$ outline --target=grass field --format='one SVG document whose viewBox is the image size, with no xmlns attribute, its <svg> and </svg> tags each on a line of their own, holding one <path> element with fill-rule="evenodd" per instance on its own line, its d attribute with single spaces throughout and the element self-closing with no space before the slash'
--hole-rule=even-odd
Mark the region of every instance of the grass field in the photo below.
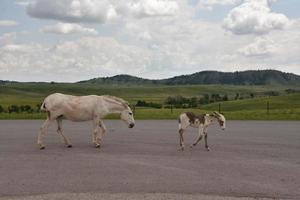
<svg viewBox="0 0 300 200">
<path fill-rule="evenodd" d="M 283 94 L 285 89 L 299 89 L 299 86 L 244 86 L 222 85 L 199 85 L 177 86 L 114 86 L 106 85 L 88 84 L 66 83 L 57 83 L 53 84 L 47 83 L 8 83 L 10 84 L 0 85 L 0 105 L 6 107 L 13 104 L 19 105 L 23 105 L 27 104 L 32 106 L 36 106 L 36 104 L 41 103 L 44 98 L 49 94 L 57 92 L 75 95 L 88 95 L 92 94 L 101 95 L 107 94 L 121 97 L 132 103 L 136 103 L 137 100 L 142 100 L 150 102 L 162 103 L 169 96 L 181 95 L 187 97 L 202 96 L 200 95 L 207 94 L 218 93 L 222 95 L 226 94 L 230 97 L 233 97 L 237 92 L 241 95 L 248 95 L 253 92 L 257 96 L 263 96 L 263 93 L 270 91 L 275 91 Z"/>
<path fill-rule="evenodd" d="M 118 96 L 127 100 L 131 103 L 135 104 L 137 100 L 144 100 L 148 102 L 152 102 L 163 103 L 165 99 L 169 96 L 181 95 L 187 97 L 199 96 L 206 94 L 218 93 L 222 95 L 226 94 L 232 98 L 237 92 L 241 95 L 248 95 L 251 93 L 255 93 L 255 98 L 251 99 L 228 101 L 221 103 L 221 112 L 225 114 L 228 119 L 276 120 L 300 120 L 300 93 L 287 95 L 284 91 L 289 88 L 296 89 L 300 87 L 292 86 L 243 86 L 221 85 L 208 85 L 186 86 L 102 86 L 90 84 L 75 84 L 61 83 L 57 84 L 41 83 L 13 83 L 15 84 L 0 85 L 0 105 L 6 107 L 13 104 L 18 105 L 30 105 L 34 108 L 38 104 L 49 94 L 56 92 L 78 95 L 97 94 L 97 95 L 108 94 Z M 170 109 L 159 109 L 137 108 L 135 114 L 135 119 L 176 119 L 180 113 L 189 110 L 196 112 L 210 112 L 219 109 L 219 103 L 214 103 L 203 105 L 199 108 L 195 109 L 173 109 L 172 113 Z M 41 119 L 45 118 L 45 113 L 34 113 L 30 114 L 26 113 L 0 113 L 0 119 Z M 277 91 L 281 96 L 263 97 L 263 94 L 269 91 Z M 267 112 L 267 102 L 269 102 L 269 115 Z M 110 116 L 107 118 L 117 118 L 117 116 Z"/>
</svg>

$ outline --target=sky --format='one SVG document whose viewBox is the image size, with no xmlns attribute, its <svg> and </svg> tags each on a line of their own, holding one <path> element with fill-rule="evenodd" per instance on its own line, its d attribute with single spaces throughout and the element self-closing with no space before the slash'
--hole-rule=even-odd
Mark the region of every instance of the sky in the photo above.
<svg viewBox="0 0 300 200">
<path fill-rule="evenodd" d="M 300 0 L 125 0 L 0 0 L 0 80 L 31 81 L 48 81 L 71 82 L 121 74 L 127 74 L 145 78 L 158 79 L 207 70 L 214 70 L 230 72 L 248 70 L 275 69 L 300 75 Z"/>
</svg>

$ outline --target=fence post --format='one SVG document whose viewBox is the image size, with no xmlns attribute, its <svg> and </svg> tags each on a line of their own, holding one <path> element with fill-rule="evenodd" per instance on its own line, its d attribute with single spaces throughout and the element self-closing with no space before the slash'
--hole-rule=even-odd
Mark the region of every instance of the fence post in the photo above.
<svg viewBox="0 0 300 200">
<path fill-rule="evenodd" d="M 218 108 L 220 114 L 221 112 L 221 103 L 219 103 Z"/>
<path fill-rule="evenodd" d="M 269 116 L 269 109 L 270 109 L 269 105 L 269 101 L 267 101 L 267 113 Z"/>
<path fill-rule="evenodd" d="M 173 105 L 171 103 L 171 113 L 173 113 Z"/>
</svg>

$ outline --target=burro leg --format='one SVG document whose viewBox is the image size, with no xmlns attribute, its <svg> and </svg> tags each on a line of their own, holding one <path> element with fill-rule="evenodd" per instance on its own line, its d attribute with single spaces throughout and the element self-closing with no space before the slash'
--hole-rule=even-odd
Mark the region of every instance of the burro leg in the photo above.
<svg viewBox="0 0 300 200">
<path fill-rule="evenodd" d="M 100 148 L 101 138 L 99 131 L 100 126 L 99 128 L 100 119 L 98 118 L 94 118 L 93 123 L 93 138 L 92 142 L 93 142 L 96 148 Z"/>
<path fill-rule="evenodd" d="M 64 135 L 62 128 L 62 119 L 60 118 L 58 118 L 56 119 L 57 123 L 57 133 L 61 135 L 64 141 L 65 145 L 69 148 L 73 147 L 72 146 L 72 145 L 68 137 Z"/>
<path fill-rule="evenodd" d="M 43 139 L 47 132 L 49 126 L 52 121 L 52 119 L 51 121 L 48 117 L 40 128 L 39 130 L 37 142 L 38 146 L 41 150 L 44 149 L 45 149 L 45 145 L 43 143 Z"/>
</svg>

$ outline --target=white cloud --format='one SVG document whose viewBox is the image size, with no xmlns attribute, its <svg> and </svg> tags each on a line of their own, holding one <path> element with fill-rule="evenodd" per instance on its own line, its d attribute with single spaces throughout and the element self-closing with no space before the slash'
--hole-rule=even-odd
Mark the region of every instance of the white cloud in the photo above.
<svg viewBox="0 0 300 200">
<path fill-rule="evenodd" d="M 174 15 L 178 11 L 179 7 L 177 1 L 167 0 L 141 0 L 139 1 L 133 0 L 124 1 L 112 0 L 47 0 L 36 0 L 30 3 L 27 7 L 27 12 L 30 16 L 38 18 L 49 19 L 53 19 L 68 22 L 82 22 L 105 23 L 109 23 L 121 18 L 130 16 L 134 17 L 138 17 L 167 16 Z"/>
<path fill-rule="evenodd" d="M 265 37 L 259 37 L 255 39 L 254 43 L 248 45 L 240 49 L 239 52 L 240 53 L 245 56 L 265 56 L 269 55 L 275 51 L 276 49 L 275 42 L 269 38 Z"/>
<path fill-rule="evenodd" d="M 17 22 L 13 20 L 0 20 L 0 26 L 14 26 L 18 25 L 18 22 Z"/>
<path fill-rule="evenodd" d="M 157 16 L 170 16 L 176 14 L 176 13 L 179 9 L 179 7 L 176 1 L 168 0 L 141 0 L 139 1 L 128 1 L 127 4 L 127 8 L 130 13 L 134 16 L 138 17 Z"/>
<path fill-rule="evenodd" d="M 271 12 L 270 4 L 275 0 L 244 0 L 244 3 L 232 9 L 224 20 L 224 24 L 223 27 L 228 30 L 236 34 L 264 34 L 276 29 L 282 29 L 289 23 L 289 19 L 283 14 Z"/>
<path fill-rule="evenodd" d="M 112 75 L 120 73 L 124 73 L 129 71 L 133 74 L 138 74 L 138 72 L 142 71 L 147 62 L 151 62 L 152 57 L 149 51 L 135 46 L 125 45 L 112 38 L 98 37 L 84 37 L 77 40 L 64 42 L 49 47 L 33 43 L 25 45 L 12 44 L 0 47 L 0 73 L 0 79 L 6 79 L 11 76 L 15 77 L 21 74 L 27 73 L 31 75 L 21 78 L 24 80 L 31 80 L 36 76 L 35 80 L 45 80 L 49 81 L 53 80 L 58 81 L 76 81 L 88 78 L 102 76 Z"/>
<path fill-rule="evenodd" d="M 33 2 L 33 0 L 15 0 L 15 4 L 21 6 L 25 7 L 29 5 L 29 4 Z"/>
<path fill-rule="evenodd" d="M 225 6 L 228 5 L 235 5 L 241 2 L 241 0 L 199 0 L 197 4 L 197 7 L 201 9 L 203 9 L 212 10 L 214 6 L 219 5 Z"/>
<path fill-rule="evenodd" d="M 63 23 L 56 23 L 58 24 L 46 26 L 40 29 L 41 32 L 47 33 L 64 34 L 82 33 L 91 34 L 97 34 L 97 32 L 95 29 L 91 28 L 82 27 L 82 26 L 77 24 Z"/>
<path fill-rule="evenodd" d="M 231 34 L 222 27 L 222 22 L 211 22 L 195 17 L 195 8 L 186 1 L 179 0 L 175 1 L 160 1 L 170 5 L 175 2 L 178 7 L 159 7 L 164 4 L 148 1 L 156 6 L 147 6 L 146 1 L 129 0 L 127 1 L 111 0 L 107 3 L 113 6 L 119 19 L 116 23 L 108 23 L 109 20 L 96 21 L 102 23 L 107 23 L 102 25 L 97 35 L 84 37 L 80 34 L 59 37 L 59 42 L 50 35 L 41 39 L 40 33 L 21 34 L 17 33 L 18 39 L 14 33 L 0 35 L 0 79 L 8 79 L 32 81 L 75 81 L 102 76 L 109 76 L 123 73 L 150 78 L 163 78 L 205 70 L 233 71 L 238 70 L 272 68 L 296 73 L 300 73 L 300 45 L 300 25 L 299 20 L 289 20 L 288 24 L 283 31 L 272 31 L 275 27 L 267 28 L 266 35 L 257 35 L 258 31 L 252 27 L 250 32 L 255 34 L 246 34 L 242 36 Z M 68 33 L 78 32 L 89 33 L 82 24 L 93 21 L 86 16 L 78 14 L 79 17 L 72 21 L 69 28 L 64 24 L 45 27 L 40 30 L 45 32 Z M 266 9 L 260 17 L 264 20 L 261 27 L 265 27 L 265 19 L 277 14 L 270 11 L 269 3 L 266 7 L 257 1 L 257 5 Z M 59 17 L 66 22 L 66 17 L 77 12 L 71 9 L 69 14 L 63 5 L 59 12 L 66 12 Z M 53 3 L 63 4 L 79 1 L 53 0 Z M 242 14 L 239 19 L 248 21 L 248 15 L 244 19 Z M 81 21 L 78 29 L 74 21 Z M 49 10 L 52 14 L 59 11 Z M 96 24 L 89 24 L 89 28 Z"/>
<path fill-rule="evenodd" d="M 7 45 L 5 44 L 10 44 L 14 42 L 16 38 L 16 32 L 11 32 L 9 33 L 4 33 L 4 34 L 0 36 L 0 46 Z"/>
<path fill-rule="evenodd" d="M 116 12 L 114 6 L 107 0 L 100 0 L 102 1 L 96 0 L 37 0 L 27 5 L 27 12 L 30 16 L 38 18 L 50 19 L 54 19 L 69 22 L 95 22 L 104 23 L 108 21 L 113 20 L 116 16 Z"/>
<path fill-rule="evenodd" d="M 24 45 L 12 44 L 8 44 L 6 45 L 2 47 L 1 46 L 1 50 L 3 50 L 3 52 L 17 53 L 18 52 L 26 53 L 30 52 L 31 48 L 29 45 Z"/>
</svg>

